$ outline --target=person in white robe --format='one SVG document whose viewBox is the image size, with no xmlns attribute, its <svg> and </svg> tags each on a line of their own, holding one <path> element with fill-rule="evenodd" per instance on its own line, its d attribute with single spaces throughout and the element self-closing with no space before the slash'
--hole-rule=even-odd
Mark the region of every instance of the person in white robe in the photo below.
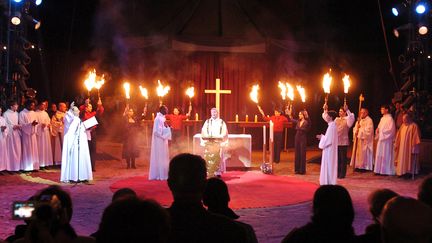
<svg viewBox="0 0 432 243">
<path fill-rule="evenodd" d="M 38 109 L 35 113 L 36 113 L 37 119 L 38 124 L 36 133 L 37 139 L 38 148 L 39 162 L 41 168 L 53 165 L 52 148 L 51 143 L 51 121 L 45 107 L 46 103 L 43 102 L 39 104 Z"/>
<path fill-rule="evenodd" d="M 169 162 L 169 150 L 168 141 L 171 140 L 171 128 L 167 125 L 165 116 L 168 112 L 168 108 L 164 105 L 159 108 L 159 111 L 156 116 L 154 122 L 152 136 L 151 148 L 150 159 L 149 176 L 149 180 L 167 180 L 168 176 Z"/>
<path fill-rule="evenodd" d="M 59 103 L 58 109 L 55 113 L 51 118 L 51 141 L 53 156 L 53 161 L 55 165 L 56 165 L 61 163 L 62 155 L 62 148 L 64 136 L 64 117 L 66 113 L 67 109 L 66 104 L 64 103 Z"/>
<path fill-rule="evenodd" d="M 353 153 L 351 159 L 350 165 L 355 167 L 355 169 L 360 169 L 373 171 L 373 152 L 374 130 L 373 120 L 369 117 L 367 108 L 362 108 L 360 111 L 359 118 L 353 130 L 353 136 L 354 140 L 353 149 Z"/>
<path fill-rule="evenodd" d="M 5 118 L 1 116 L 2 112 L 2 108 L 0 106 L 0 171 L 6 170 L 8 162 L 8 157 L 6 145 L 6 140 L 8 131 L 7 129 L 6 122 Z"/>
<path fill-rule="evenodd" d="M 208 175 L 210 177 L 217 176 L 221 176 L 226 170 L 226 156 L 224 156 L 224 148 L 226 148 L 228 144 L 228 132 L 226 124 L 219 116 L 219 111 L 215 108 L 211 108 L 211 117 L 207 119 L 202 128 L 201 133 L 201 145 L 205 147 L 204 155 L 204 159 L 206 160 Z"/>
<path fill-rule="evenodd" d="M 65 183 L 72 182 L 79 182 L 93 180 L 90 155 L 87 139 L 86 129 L 83 123 L 79 117 L 80 110 L 73 103 L 72 101 L 70 110 L 66 114 L 64 118 L 64 141 L 62 153 L 61 172 L 60 181 Z"/>
<path fill-rule="evenodd" d="M 338 170 L 337 168 L 338 164 L 338 135 L 336 123 L 334 121 L 338 114 L 332 110 L 322 114 L 323 119 L 328 123 L 328 127 L 324 136 L 322 134 L 315 136 L 320 140 L 319 144 L 319 148 L 323 150 L 322 153 L 321 165 L 320 174 L 320 185 L 335 185 L 337 180 L 337 176 Z"/>
<path fill-rule="evenodd" d="M 8 155 L 8 158 L 6 162 L 6 170 L 14 172 L 19 171 L 21 168 L 22 146 L 21 141 L 21 127 L 19 124 L 19 115 L 17 111 L 18 109 L 18 105 L 16 101 L 12 101 L 8 110 L 4 112 L 3 116 L 5 119 L 8 132 L 8 136 L 6 138 L 6 147 Z"/>
<path fill-rule="evenodd" d="M 35 107 L 35 101 L 31 100 L 26 100 L 26 107 L 19 114 L 19 123 L 21 127 L 22 135 L 22 152 L 21 169 L 25 171 L 39 170 L 39 160 L 37 139 L 36 135 L 38 122 L 37 121 L 37 117 L 35 111 L 34 113 Z"/>
<path fill-rule="evenodd" d="M 403 122 L 398 131 L 396 136 L 395 145 L 395 157 L 396 175 L 400 176 L 404 175 L 408 173 L 413 174 L 418 174 L 419 170 L 418 156 L 419 152 L 420 138 L 420 130 L 415 122 L 413 122 L 410 114 L 404 114 L 402 118 Z"/>
<path fill-rule="evenodd" d="M 375 132 L 375 139 L 378 140 L 376 149 L 375 162 L 375 166 L 374 171 L 376 174 L 389 175 L 395 175 L 394 158 L 394 142 L 396 129 L 394 120 L 389 112 L 390 109 L 388 105 L 382 105 L 381 108 L 381 114 L 383 115 Z"/>
</svg>

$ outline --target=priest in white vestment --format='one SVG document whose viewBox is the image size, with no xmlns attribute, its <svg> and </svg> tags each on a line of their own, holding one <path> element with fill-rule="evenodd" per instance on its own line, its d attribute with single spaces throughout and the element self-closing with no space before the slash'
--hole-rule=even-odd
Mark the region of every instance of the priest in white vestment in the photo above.
<svg viewBox="0 0 432 243">
<path fill-rule="evenodd" d="M 5 119 L 8 132 L 8 136 L 6 138 L 6 147 L 8 155 L 8 158 L 6 162 L 6 171 L 19 171 L 21 168 L 22 146 L 21 143 L 21 128 L 19 124 L 19 115 L 17 111 L 18 109 L 18 105 L 16 101 L 12 101 L 8 110 L 4 112 L 3 116 Z"/>
<path fill-rule="evenodd" d="M 383 115 L 380 121 L 375 133 L 375 137 L 378 141 L 376 149 L 375 164 L 374 172 L 377 174 L 390 175 L 395 175 L 394 158 L 394 148 L 393 144 L 394 142 L 396 129 L 394 120 L 389 112 L 389 106 L 384 104 L 381 108 L 381 114 Z"/>
<path fill-rule="evenodd" d="M 21 127 L 22 135 L 22 154 L 21 169 L 25 171 L 39 170 L 39 160 L 37 139 L 36 135 L 38 122 L 37 121 L 37 117 L 35 111 L 34 113 L 35 107 L 35 101 L 31 100 L 26 100 L 26 107 L 19 114 L 19 123 Z"/>
<path fill-rule="evenodd" d="M 219 116 L 219 111 L 215 108 L 211 108 L 211 117 L 207 119 L 202 128 L 201 133 L 202 145 L 205 146 L 204 158 L 207 163 L 207 171 L 209 177 L 217 176 L 221 176 L 226 170 L 226 166 L 224 153 L 224 149 L 228 144 L 228 132 L 226 124 Z"/>
<path fill-rule="evenodd" d="M 54 164 L 59 164 L 61 163 L 63 139 L 64 139 L 64 119 L 66 112 L 67 108 L 65 103 L 59 103 L 58 109 L 55 113 L 51 118 L 51 144 L 53 152 L 53 160 Z"/>
<path fill-rule="evenodd" d="M 360 119 L 356 124 L 353 130 L 353 136 L 354 140 L 353 149 L 353 153 L 351 157 L 351 161 L 350 165 L 353 166 L 355 165 L 355 169 L 360 169 L 373 171 L 373 151 L 374 131 L 374 127 L 372 119 L 368 115 L 368 111 L 366 108 L 362 108 L 359 115 Z"/>
<path fill-rule="evenodd" d="M 1 116 L 2 112 L 2 108 L 0 106 L 0 171 L 6 170 L 8 161 L 8 157 L 6 145 L 6 141 L 8 130 L 7 131 L 6 120 Z"/>
<path fill-rule="evenodd" d="M 51 143 L 51 129 L 50 131 L 51 125 L 51 120 L 48 114 L 45 110 L 46 110 L 46 104 L 47 103 L 43 102 L 39 104 L 38 109 L 35 113 L 36 113 L 37 119 L 38 124 L 36 133 L 37 137 L 38 151 L 40 168 L 41 167 L 53 166 L 52 148 Z"/>
<path fill-rule="evenodd" d="M 79 116 L 80 111 L 72 101 L 70 110 L 66 114 L 64 118 L 64 141 L 62 153 L 61 173 L 60 182 L 77 182 L 93 180 L 89 149 L 87 139 L 86 129 Z"/>
<path fill-rule="evenodd" d="M 398 131 L 396 136 L 395 145 L 395 157 L 396 175 L 401 176 L 407 173 L 414 174 L 418 174 L 419 170 L 418 156 L 419 152 L 420 136 L 420 130 L 415 122 L 413 122 L 411 116 L 408 114 L 404 114 L 402 120 L 403 122 Z"/>
<path fill-rule="evenodd" d="M 337 180 L 337 176 L 338 170 L 337 168 L 338 164 L 338 135 L 336 123 L 334 121 L 338 114 L 332 110 L 322 114 L 323 119 L 328 123 L 328 127 L 326 131 L 325 135 L 317 135 L 317 137 L 320 141 L 319 144 L 319 148 L 323 150 L 322 153 L 321 165 L 320 176 L 320 185 L 335 185 Z"/>
<path fill-rule="evenodd" d="M 167 180 L 168 176 L 169 162 L 169 152 L 168 141 L 171 140 L 171 128 L 167 125 L 165 116 L 168 112 L 168 108 L 165 106 L 161 106 L 155 118 L 153 127 L 151 147 L 150 161 L 149 174 L 149 180 Z"/>
</svg>

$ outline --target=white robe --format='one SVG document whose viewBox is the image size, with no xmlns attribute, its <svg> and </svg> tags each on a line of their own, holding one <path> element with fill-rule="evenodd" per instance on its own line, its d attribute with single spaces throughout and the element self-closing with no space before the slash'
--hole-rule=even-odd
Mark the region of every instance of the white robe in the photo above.
<svg viewBox="0 0 432 243">
<path fill-rule="evenodd" d="M 322 153 L 321 167 L 320 176 L 320 185 L 335 185 L 337 180 L 337 174 L 338 152 L 338 136 L 337 129 L 336 125 L 334 121 L 329 121 L 326 133 L 321 138 L 319 144 L 319 148 L 323 150 Z"/>
<path fill-rule="evenodd" d="M 37 125 L 33 127 L 32 122 L 37 120 L 36 112 L 25 109 L 19 113 L 19 123 L 21 127 L 22 133 L 22 154 L 21 169 L 25 171 L 39 170 L 39 164 L 38 147 L 36 133 Z"/>
<path fill-rule="evenodd" d="M 61 173 L 60 182 L 74 182 L 88 180 L 93 180 L 90 156 L 87 139 L 86 130 L 83 124 L 78 116 L 74 116 L 73 111 L 68 111 L 64 118 L 64 141 L 62 155 Z"/>
<path fill-rule="evenodd" d="M 53 160 L 55 164 L 59 164 L 61 163 L 62 151 L 62 147 L 64 136 L 64 124 L 63 120 L 65 115 L 65 113 L 60 111 L 58 111 L 52 116 L 51 121 L 51 135 L 53 138 L 52 142 L 53 156 Z"/>
<path fill-rule="evenodd" d="M 387 114 L 382 117 L 378 126 L 378 133 L 376 134 L 376 138 L 378 141 L 376 149 L 375 164 L 374 172 L 378 174 L 391 175 L 395 175 L 394 158 L 394 148 L 393 144 L 395 137 L 395 132 L 396 130 L 394 120 L 390 114 Z"/>
<path fill-rule="evenodd" d="M 19 171 L 21 168 L 22 146 L 21 143 L 21 133 L 20 129 L 14 130 L 12 126 L 19 125 L 19 117 L 18 113 L 8 109 L 3 115 L 6 121 L 8 133 L 6 140 L 6 146 L 8 155 L 8 159 L 6 163 L 6 170 L 11 171 Z"/>
<path fill-rule="evenodd" d="M 8 155 L 7 151 L 6 142 L 8 131 L 8 129 L 7 128 L 3 131 L 1 131 L 1 127 L 6 127 L 6 121 L 4 118 L 0 116 L 0 171 L 6 170 L 7 169 L 8 159 Z"/>
<path fill-rule="evenodd" d="M 201 146 L 205 146 L 205 140 L 202 139 L 204 137 L 210 137 L 221 138 L 224 140 L 220 144 L 221 149 L 220 152 L 221 161 L 219 167 L 219 171 L 216 172 L 217 175 L 219 175 L 225 172 L 226 172 L 226 164 L 227 156 L 225 156 L 226 147 L 228 146 L 228 132 L 226 123 L 220 118 L 216 118 L 216 119 L 211 118 L 207 120 L 206 121 L 203 126 L 201 131 Z M 212 176 L 214 175 L 209 175 Z"/>
<path fill-rule="evenodd" d="M 47 112 L 45 111 L 37 110 L 36 112 L 38 124 L 36 133 L 38 142 L 38 149 L 39 161 L 40 167 L 50 166 L 53 165 L 53 157 L 51 144 L 50 125 L 51 120 L 50 119 Z M 45 123 L 45 127 L 41 126 Z"/>
<path fill-rule="evenodd" d="M 353 148 L 353 153 L 351 157 L 351 167 L 355 162 L 355 168 L 363 169 L 368 170 L 373 170 L 373 148 L 374 128 L 372 119 L 368 116 L 359 121 L 360 125 L 357 122 L 353 130 L 354 143 Z M 355 135 L 358 130 L 357 139 L 355 139 Z"/>
<path fill-rule="evenodd" d="M 164 125 L 166 121 L 165 116 L 158 112 L 156 117 L 154 121 L 152 137 L 151 148 L 150 160 L 149 175 L 149 180 L 167 180 L 168 176 L 169 162 L 169 153 L 168 140 L 171 140 L 171 128 Z"/>
</svg>

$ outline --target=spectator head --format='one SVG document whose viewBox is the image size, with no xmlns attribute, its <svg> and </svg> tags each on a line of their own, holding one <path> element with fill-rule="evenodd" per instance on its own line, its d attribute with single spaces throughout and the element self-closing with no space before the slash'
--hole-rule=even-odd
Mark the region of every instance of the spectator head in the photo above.
<svg viewBox="0 0 432 243">
<path fill-rule="evenodd" d="M 325 227 L 329 227 L 333 226 L 338 225 L 338 229 L 345 232 L 352 230 L 352 223 L 354 219 L 354 210 L 351 198 L 348 192 L 344 187 L 337 185 L 323 185 L 317 189 L 314 195 L 313 202 L 313 211 L 312 222 L 318 225 Z"/>
<path fill-rule="evenodd" d="M 203 204 L 209 208 L 207 209 L 211 212 L 220 214 L 226 216 L 230 218 L 236 219 L 240 217 L 232 210 L 228 206 L 230 199 L 228 188 L 224 181 L 216 177 L 208 178 L 205 188 L 203 196 Z"/>
<path fill-rule="evenodd" d="M 208 179 L 205 188 L 203 196 L 203 204 L 209 207 L 228 207 L 228 204 L 230 200 L 229 191 L 228 193 L 228 188 L 225 182 L 218 178 L 214 177 Z"/>
<path fill-rule="evenodd" d="M 388 201 L 385 206 L 380 217 L 381 224 L 382 242 L 387 243 L 429 243 L 432 235 L 432 209 L 425 204 L 412 198 L 398 196 Z"/>
<path fill-rule="evenodd" d="M 148 200 L 143 200 L 136 198 L 126 198 L 128 199 L 114 201 L 105 209 L 99 227 L 96 242 L 113 243 L 122 242 L 126 243 L 141 242 L 167 242 L 170 229 L 169 217 L 167 211 L 161 207 L 158 203 Z"/>
<path fill-rule="evenodd" d="M 129 188 L 121 188 L 114 193 L 112 197 L 112 202 L 119 200 L 121 200 L 129 198 L 136 198 L 137 196 L 136 192 L 133 190 Z"/>
<path fill-rule="evenodd" d="M 53 206 L 59 213 L 62 218 L 64 215 L 66 222 L 70 222 L 73 213 L 72 200 L 69 194 L 60 187 L 58 186 L 53 185 L 41 190 L 35 197 L 36 201 L 43 201 L 50 202 Z"/>
<path fill-rule="evenodd" d="M 418 196 L 418 200 L 432 207 L 432 176 L 429 176 L 423 180 L 419 187 Z"/>
<path fill-rule="evenodd" d="M 378 189 L 371 193 L 368 198 L 369 205 L 369 209 L 375 221 L 378 221 L 380 215 L 384 207 L 387 202 L 388 201 L 394 197 L 398 196 L 399 195 L 395 192 L 389 189 Z"/>
<path fill-rule="evenodd" d="M 38 108 L 41 112 L 42 111 L 46 110 L 46 104 L 48 103 L 42 102 L 40 104 L 39 102 Z"/>
<path fill-rule="evenodd" d="M 274 115 L 276 116 L 280 116 L 282 112 L 282 111 L 279 107 L 275 107 L 274 111 Z"/>
<path fill-rule="evenodd" d="M 175 201 L 178 200 L 184 200 L 201 201 L 206 182 L 207 171 L 206 167 L 206 163 L 204 159 L 200 156 L 187 153 L 178 154 L 178 155 L 171 159 L 169 167 L 168 180 L 167 179 L 168 185 L 173 195 Z"/>
<path fill-rule="evenodd" d="M 164 105 L 163 105 L 159 107 L 159 111 L 162 115 L 166 115 L 168 112 L 168 108 Z"/>
<path fill-rule="evenodd" d="M 333 122 L 335 120 L 337 116 L 337 112 L 333 110 L 331 110 L 327 112 L 328 116 L 330 116 Z"/>
</svg>

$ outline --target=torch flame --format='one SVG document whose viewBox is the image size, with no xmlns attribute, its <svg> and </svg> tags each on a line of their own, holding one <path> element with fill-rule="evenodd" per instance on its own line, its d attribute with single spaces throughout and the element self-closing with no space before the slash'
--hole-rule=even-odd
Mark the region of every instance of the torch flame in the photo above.
<svg viewBox="0 0 432 243">
<path fill-rule="evenodd" d="M 145 87 L 144 89 L 140 84 L 139 88 L 142 96 L 146 99 L 148 99 L 148 91 Z"/>
<path fill-rule="evenodd" d="M 158 84 L 159 84 L 157 88 L 157 96 L 162 97 L 166 95 L 169 91 L 170 90 L 170 86 L 166 85 L 168 86 L 163 86 L 160 81 L 161 80 L 158 80 Z"/>
<path fill-rule="evenodd" d="M 298 85 L 296 86 L 301 98 L 302 102 L 304 103 L 306 99 L 306 97 L 305 90 L 302 86 Z"/>
<path fill-rule="evenodd" d="M 98 90 L 100 89 L 105 82 L 104 77 L 104 75 L 102 75 L 100 79 L 101 80 L 99 80 L 94 83 L 94 87 Z"/>
<path fill-rule="evenodd" d="M 84 84 L 89 92 L 95 87 L 96 83 L 96 72 L 94 69 L 93 71 L 89 71 L 88 77 L 87 78 L 84 82 Z"/>
<path fill-rule="evenodd" d="M 123 86 L 125 90 L 126 99 L 130 99 L 130 84 L 127 82 L 126 81 L 123 85 Z"/>
<path fill-rule="evenodd" d="M 344 89 L 344 93 L 347 94 L 348 92 L 348 90 L 350 86 L 350 79 L 349 75 L 345 74 L 343 78 Z"/>
<path fill-rule="evenodd" d="M 258 95 L 259 85 L 257 84 L 258 85 L 253 85 L 252 90 L 250 93 L 250 96 L 251 100 L 257 104 L 258 104 Z"/>
<path fill-rule="evenodd" d="M 281 95 L 283 100 L 285 100 L 286 96 L 286 86 L 280 81 L 279 80 L 278 86 L 281 90 Z"/>
<path fill-rule="evenodd" d="M 330 92 L 330 88 L 332 80 L 332 78 L 329 73 L 326 73 L 323 77 L 323 85 L 324 93 L 329 94 Z"/>
<path fill-rule="evenodd" d="M 288 83 L 286 83 L 287 90 L 287 94 L 288 98 L 292 101 L 294 100 L 294 88 Z"/>
<path fill-rule="evenodd" d="M 191 99 L 194 95 L 194 87 L 189 87 L 186 91 L 186 95 Z"/>
</svg>

